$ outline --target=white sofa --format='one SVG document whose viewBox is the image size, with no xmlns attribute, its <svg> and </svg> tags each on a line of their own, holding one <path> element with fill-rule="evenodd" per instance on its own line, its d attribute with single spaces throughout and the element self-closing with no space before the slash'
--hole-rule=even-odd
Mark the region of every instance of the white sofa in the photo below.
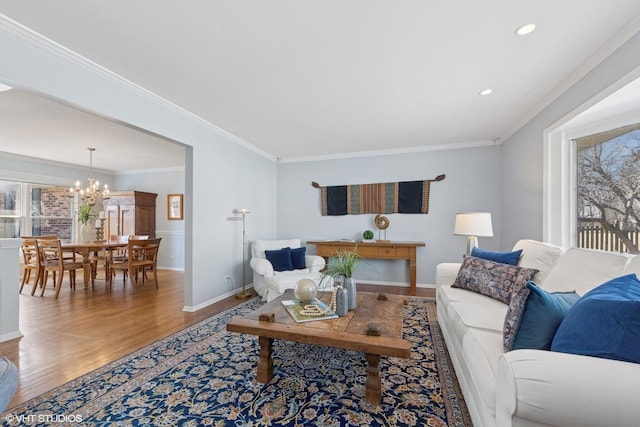
<svg viewBox="0 0 640 427">
<path fill-rule="evenodd" d="M 640 426 L 640 364 L 541 350 L 514 350 L 505 353 L 503 349 L 503 325 L 508 305 L 477 293 L 449 286 L 455 281 L 460 263 L 445 263 L 438 265 L 436 278 L 438 319 L 466 402 L 475 426 L 559 426 L 587 427 L 592 426 Z M 520 240 L 513 249 L 524 249 L 518 266 L 539 269 L 533 281 L 548 292 L 575 291 L 580 295 L 609 280 L 624 274 L 635 273 L 640 277 L 640 257 L 582 249 L 570 249 L 565 252 L 555 246 L 531 240 Z"/>
<path fill-rule="evenodd" d="M 276 250 L 288 247 L 293 249 L 302 247 L 300 239 L 289 239 L 287 240 L 256 240 L 252 245 L 250 265 L 253 271 L 253 284 L 254 288 L 264 301 L 270 301 L 282 294 L 285 290 L 295 288 L 296 283 L 301 279 L 306 278 L 313 279 L 318 285 L 322 281 L 322 285 L 329 287 L 333 286 L 333 281 L 328 278 L 321 280 L 325 277 L 320 271 L 325 267 L 325 259 L 316 255 L 305 255 L 305 264 L 307 268 L 287 271 L 275 271 L 271 263 L 266 259 L 265 250 Z"/>
</svg>

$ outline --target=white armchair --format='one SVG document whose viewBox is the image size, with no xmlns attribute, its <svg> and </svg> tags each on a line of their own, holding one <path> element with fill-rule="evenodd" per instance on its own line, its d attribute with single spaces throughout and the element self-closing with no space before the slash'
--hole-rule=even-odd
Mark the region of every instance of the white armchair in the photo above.
<svg viewBox="0 0 640 427">
<path fill-rule="evenodd" d="M 272 264 L 266 257 L 265 250 L 273 251 L 285 248 L 297 249 L 301 247 L 300 239 L 290 239 L 288 240 L 256 240 L 252 245 L 250 265 L 253 271 L 253 286 L 257 293 L 266 301 L 271 301 L 283 293 L 287 289 L 293 289 L 299 279 L 308 278 L 314 280 L 320 286 L 330 288 L 332 281 L 329 277 L 320 272 L 325 267 L 325 259 L 316 255 L 305 255 L 304 260 L 304 268 L 289 270 L 277 271 Z"/>
</svg>

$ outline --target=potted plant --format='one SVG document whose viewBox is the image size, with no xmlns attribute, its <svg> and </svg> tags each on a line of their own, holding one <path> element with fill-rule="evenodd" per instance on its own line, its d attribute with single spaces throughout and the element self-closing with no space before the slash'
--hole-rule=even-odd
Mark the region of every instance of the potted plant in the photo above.
<svg viewBox="0 0 640 427">
<path fill-rule="evenodd" d="M 90 221 L 95 219 L 95 215 L 91 212 L 91 206 L 87 204 L 82 204 L 84 205 L 80 205 L 79 209 L 77 212 L 77 217 L 79 222 L 83 225 L 87 225 Z"/>
<path fill-rule="evenodd" d="M 81 236 L 83 241 L 91 240 L 91 229 L 90 222 L 96 218 L 95 214 L 93 214 L 91 210 L 91 206 L 87 204 L 84 204 L 79 206 L 77 213 L 78 222 L 82 225 L 80 230 Z"/>
</svg>

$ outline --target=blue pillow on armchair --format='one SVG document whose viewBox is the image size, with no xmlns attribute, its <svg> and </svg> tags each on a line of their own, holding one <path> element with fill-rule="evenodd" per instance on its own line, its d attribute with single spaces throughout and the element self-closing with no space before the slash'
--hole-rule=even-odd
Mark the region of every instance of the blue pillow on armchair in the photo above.
<svg viewBox="0 0 640 427">
<path fill-rule="evenodd" d="M 522 249 L 511 252 L 499 252 L 483 250 L 477 247 L 474 247 L 470 255 L 479 258 L 496 262 L 501 263 L 512 265 L 518 265 L 519 260 L 522 253 Z"/>
<path fill-rule="evenodd" d="M 301 269 L 306 269 L 306 247 L 302 247 L 298 248 L 292 248 L 290 251 L 292 267 L 296 270 Z"/>
<path fill-rule="evenodd" d="M 275 271 L 289 271 L 294 269 L 292 264 L 291 257 L 291 249 L 288 247 L 276 250 L 265 250 L 265 254 L 266 258 L 272 265 Z"/>
</svg>

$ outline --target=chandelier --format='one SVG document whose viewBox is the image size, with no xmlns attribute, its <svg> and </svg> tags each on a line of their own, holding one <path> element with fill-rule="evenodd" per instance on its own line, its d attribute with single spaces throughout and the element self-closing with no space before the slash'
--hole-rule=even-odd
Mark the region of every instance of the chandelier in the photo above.
<svg viewBox="0 0 640 427">
<path fill-rule="evenodd" d="M 93 148 L 87 148 L 90 153 L 90 171 L 88 180 L 90 185 L 86 188 L 82 188 L 80 180 L 76 180 L 75 187 L 70 187 L 68 196 L 73 199 L 74 193 L 78 193 L 79 199 L 82 203 L 86 203 L 87 205 L 92 206 L 99 200 L 102 201 L 110 199 L 110 191 L 106 183 L 101 191 L 100 187 L 100 183 L 93 178 L 92 158 L 93 152 L 97 149 Z"/>
</svg>

